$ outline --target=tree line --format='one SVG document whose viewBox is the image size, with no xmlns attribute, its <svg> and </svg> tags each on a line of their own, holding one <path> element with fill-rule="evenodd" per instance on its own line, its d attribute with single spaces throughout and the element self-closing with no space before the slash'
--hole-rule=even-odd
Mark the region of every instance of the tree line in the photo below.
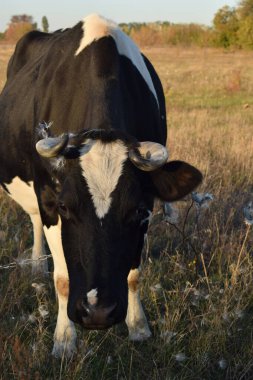
<svg viewBox="0 0 253 380">
<path fill-rule="evenodd" d="M 237 7 L 224 6 L 215 13 L 213 20 L 213 25 L 209 27 L 193 23 L 189 24 L 175 24 L 167 21 L 163 22 L 159 21 L 151 23 L 121 23 L 120 27 L 141 46 L 150 46 L 177 45 L 207 47 L 240 48 L 247 49 L 253 49 L 253 0 L 241 0 Z M 37 23 L 34 22 L 32 16 L 24 15 L 14 15 L 11 19 L 7 29 L 4 33 L 0 33 L 0 38 L 6 41 L 16 42 L 23 34 L 31 30 L 39 29 Z M 45 32 L 49 31 L 49 24 L 46 16 L 43 16 L 41 23 L 41 30 Z"/>
<path fill-rule="evenodd" d="M 167 22 L 142 23 L 120 24 L 124 31 L 132 37 L 135 41 L 141 45 L 181 45 L 188 46 L 211 47 L 236 48 L 247 49 L 253 49 L 253 0 L 241 0 L 237 7 L 224 6 L 216 12 L 213 19 L 212 28 L 197 24 L 175 24 Z"/>
<path fill-rule="evenodd" d="M 0 33 L 0 40 L 2 40 L 8 42 L 15 42 L 19 39 L 26 33 L 33 30 L 41 30 L 45 32 L 49 32 L 49 25 L 48 20 L 46 16 L 43 16 L 41 22 L 41 28 L 39 28 L 37 22 L 34 22 L 33 17 L 29 15 L 25 14 L 21 15 L 14 15 L 12 16 L 7 28 L 3 33 Z"/>
</svg>

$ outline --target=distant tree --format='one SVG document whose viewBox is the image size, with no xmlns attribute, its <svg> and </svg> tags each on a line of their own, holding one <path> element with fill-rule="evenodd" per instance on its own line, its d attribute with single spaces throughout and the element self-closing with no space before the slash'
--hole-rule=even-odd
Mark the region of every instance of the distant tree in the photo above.
<svg viewBox="0 0 253 380">
<path fill-rule="evenodd" d="M 33 24 L 33 17 L 29 15 L 24 14 L 22 15 L 13 15 L 11 18 L 10 23 L 19 23 L 23 22 L 24 23 L 28 23 Z"/>
<path fill-rule="evenodd" d="M 240 21 L 240 26 L 237 34 L 240 47 L 248 49 L 253 49 L 253 14 L 251 14 L 244 18 Z"/>
<path fill-rule="evenodd" d="M 232 46 L 237 44 L 237 32 L 239 28 L 239 22 L 236 9 L 228 6 L 225 6 L 218 10 L 214 17 L 213 22 L 215 34 L 215 41 L 218 46 L 227 47 Z"/>
<path fill-rule="evenodd" d="M 253 49 L 253 0 L 241 0 L 238 7 L 239 27 L 237 34 L 240 47 L 249 49 Z"/>
<path fill-rule="evenodd" d="M 139 45 L 142 46 L 155 45 L 159 43 L 159 32 L 155 30 L 154 29 L 152 25 L 141 24 L 143 25 L 141 27 L 139 23 L 137 26 L 131 29 L 131 33 L 130 35 L 133 40 Z"/>
<path fill-rule="evenodd" d="M 49 29 L 49 25 L 48 20 L 46 16 L 43 16 L 42 19 L 42 28 L 43 32 L 48 33 Z"/>
<path fill-rule="evenodd" d="M 249 17 L 247 16 L 253 15 L 253 0 L 241 0 L 239 4 L 238 11 L 239 16 L 241 20 L 242 19 Z"/>
<path fill-rule="evenodd" d="M 37 28 L 37 24 L 33 22 L 33 17 L 25 14 L 23 15 L 15 15 L 11 17 L 11 20 L 6 31 L 5 32 L 5 39 L 9 41 L 15 42 L 28 32 Z"/>
</svg>

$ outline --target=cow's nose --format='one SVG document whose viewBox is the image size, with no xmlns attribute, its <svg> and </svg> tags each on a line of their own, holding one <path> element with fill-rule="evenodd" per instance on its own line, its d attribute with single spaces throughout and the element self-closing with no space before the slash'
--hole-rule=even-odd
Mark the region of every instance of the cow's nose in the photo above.
<svg viewBox="0 0 253 380">
<path fill-rule="evenodd" d="M 87 305 L 86 303 L 82 303 L 83 308 L 85 312 L 85 316 L 82 316 L 82 322 L 84 327 L 88 329 L 102 329 L 107 328 L 113 325 L 113 318 L 111 315 L 113 311 L 114 311 L 116 307 L 116 303 L 106 307 L 97 306 L 91 305 Z"/>
</svg>

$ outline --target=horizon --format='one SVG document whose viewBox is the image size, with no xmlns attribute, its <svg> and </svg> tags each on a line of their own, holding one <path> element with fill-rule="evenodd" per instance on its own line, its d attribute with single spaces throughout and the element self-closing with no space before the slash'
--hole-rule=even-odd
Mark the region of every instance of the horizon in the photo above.
<svg viewBox="0 0 253 380">
<path fill-rule="evenodd" d="M 190 5 L 187 0 L 178 0 L 176 3 L 171 0 L 158 0 L 155 2 L 147 1 L 149 2 L 139 1 L 137 5 L 133 0 L 122 0 L 120 4 L 113 0 L 107 0 L 106 4 L 103 0 L 96 0 L 96 6 L 90 2 L 81 6 L 78 0 L 73 0 L 71 4 L 66 0 L 63 0 L 58 7 L 56 3 L 52 4 L 49 0 L 44 0 L 43 4 L 36 4 L 31 0 L 27 0 L 25 4 L 20 4 L 19 0 L 10 0 L 1 13 L 0 18 L 0 31 L 4 32 L 7 28 L 11 18 L 14 15 L 26 14 L 32 16 L 35 23 L 41 28 L 41 21 L 43 16 L 47 17 L 49 24 L 49 30 L 52 31 L 73 26 L 90 13 L 98 13 L 109 19 L 111 19 L 118 23 L 124 23 L 137 22 L 141 23 L 158 22 L 169 22 L 179 24 L 185 24 L 194 23 L 207 26 L 211 26 L 215 13 L 221 8 L 226 5 L 233 7 L 238 6 L 239 0 L 209 0 L 207 5 L 200 0 L 192 0 Z"/>
</svg>

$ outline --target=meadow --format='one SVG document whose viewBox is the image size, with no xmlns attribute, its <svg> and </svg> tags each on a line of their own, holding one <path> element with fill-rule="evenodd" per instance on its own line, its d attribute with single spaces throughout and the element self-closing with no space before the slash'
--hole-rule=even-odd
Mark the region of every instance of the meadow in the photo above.
<svg viewBox="0 0 253 380">
<path fill-rule="evenodd" d="M 253 199 L 253 56 L 250 52 L 207 49 L 167 48 L 152 47 L 143 49 L 159 73 L 166 96 L 170 159 L 181 159 L 193 164 L 203 172 L 204 180 L 196 192 L 212 195 L 213 199 L 200 204 L 191 195 L 173 205 L 173 214 L 165 220 L 159 212 L 153 217 L 143 255 L 141 295 L 153 335 L 148 341 L 139 343 L 129 342 L 125 324 L 116 326 L 104 332 L 93 331 L 85 332 L 78 329 L 78 352 L 70 361 L 54 359 L 51 354 L 57 310 L 52 278 L 52 261 L 48 279 L 32 276 L 30 267 L 22 265 L 22 259 L 29 257 L 32 240 L 31 224 L 27 215 L 13 202 L 0 191 L 0 265 L 6 265 L 17 260 L 20 264 L 8 269 L 0 268 L 0 379 L 38 380 L 42 379 L 165 380 L 232 380 L 253 379 L 253 232 L 250 217 L 246 220 L 243 211 Z M 13 50 L 13 46 L 0 46 L 0 88 L 4 85 L 7 62 Z"/>
</svg>

